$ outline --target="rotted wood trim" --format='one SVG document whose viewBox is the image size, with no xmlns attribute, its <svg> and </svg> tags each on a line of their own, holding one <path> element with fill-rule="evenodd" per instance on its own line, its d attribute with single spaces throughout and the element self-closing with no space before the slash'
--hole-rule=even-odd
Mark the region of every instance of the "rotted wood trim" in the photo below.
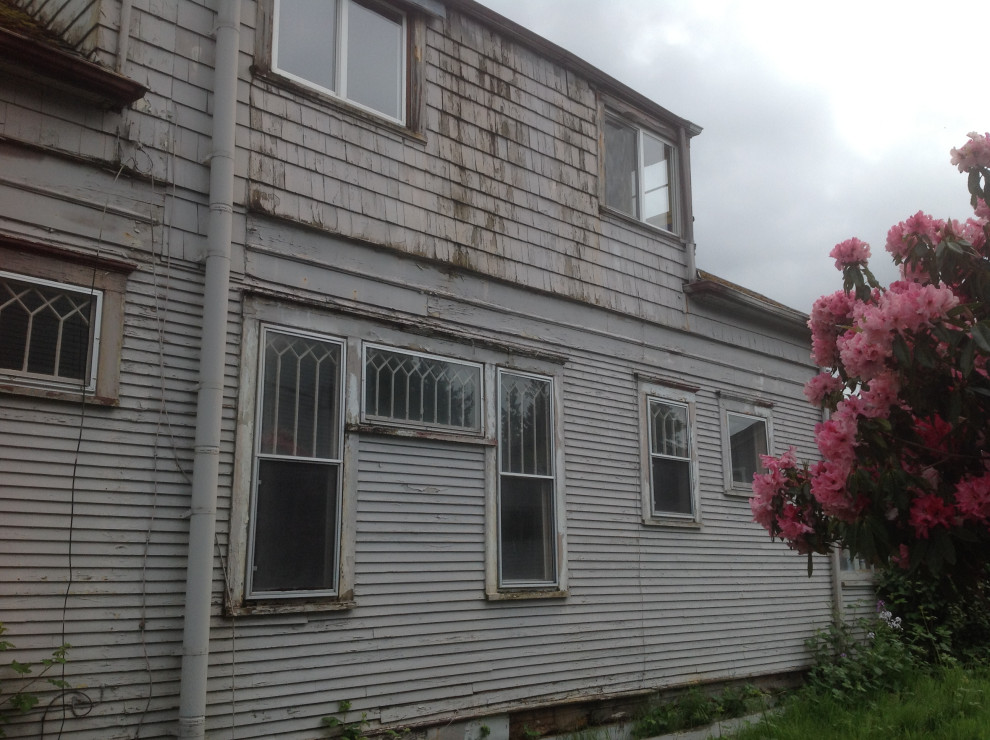
<svg viewBox="0 0 990 740">
<path fill-rule="evenodd" d="M 9 74 L 30 81 L 44 80 L 45 84 L 94 102 L 104 107 L 118 110 L 143 97 L 148 90 L 145 86 L 129 78 L 54 46 L 18 33 L 0 26 L 0 68 Z"/>
</svg>

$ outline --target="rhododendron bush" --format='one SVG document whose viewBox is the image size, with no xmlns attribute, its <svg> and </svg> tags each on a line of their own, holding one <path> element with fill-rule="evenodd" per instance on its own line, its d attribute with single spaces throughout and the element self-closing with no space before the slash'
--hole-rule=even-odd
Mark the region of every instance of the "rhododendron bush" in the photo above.
<svg viewBox="0 0 990 740">
<path fill-rule="evenodd" d="M 900 280 L 881 287 L 869 269 L 870 247 L 856 238 L 840 243 L 830 253 L 843 277 L 843 289 L 819 299 L 811 311 L 812 357 L 823 370 L 804 389 L 810 402 L 830 413 L 815 429 L 821 460 L 809 466 L 798 462 L 792 449 L 777 458 L 764 457 L 765 472 L 755 475 L 751 505 L 755 520 L 799 552 L 810 555 L 841 545 L 872 564 L 892 563 L 933 573 L 976 571 L 990 560 L 990 235 L 988 197 L 990 170 L 990 135 L 970 134 L 966 144 L 951 151 L 951 162 L 967 175 L 973 216 L 963 221 L 937 219 L 920 212 L 891 228 L 885 246 L 899 270 Z"/>
</svg>

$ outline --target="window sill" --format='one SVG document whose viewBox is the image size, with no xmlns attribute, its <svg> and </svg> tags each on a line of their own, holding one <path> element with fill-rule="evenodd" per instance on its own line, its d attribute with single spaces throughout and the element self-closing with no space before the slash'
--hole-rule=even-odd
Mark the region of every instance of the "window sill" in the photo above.
<svg viewBox="0 0 990 740">
<path fill-rule="evenodd" d="M 267 82 L 276 88 L 301 97 L 325 107 L 332 108 L 344 114 L 368 123 L 380 129 L 385 129 L 403 138 L 422 144 L 426 144 L 426 138 L 421 132 L 395 120 L 382 116 L 350 103 L 346 99 L 327 94 L 284 76 L 275 71 L 255 65 L 250 70 L 256 77 Z"/>
<path fill-rule="evenodd" d="M 568 590 L 523 590 L 502 589 L 495 591 L 490 591 L 485 594 L 488 601 L 513 601 L 535 599 L 559 599 L 568 598 Z"/>
<path fill-rule="evenodd" d="M 260 601 L 256 603 L 247 603 L 236 605 L 226 605 L 224 610 L 225 616 L 236 617 L 258 615 L 271 615 L 336 611 L 344 611 L 352 609 L 357 605 L 353 599 L 337 600 L 310 601 L 299 603 L 293 603 L 289 601 Z"/>
<path fill-rule="evenodd" d="M 56 401 L 64 401 L 74 403 L 83 403 L 96 406 L 115 407 L 119 405 L 119 401 L 117 397 L 102 396 L 87 392 L 83 393 L 66 388 L 59 388 L 23 385 L 13 381 L 0 381 L 0 393 L 25 396 Z"/>
<path fill-rule="evenodd" d="M 682 518 L 670 516 L 655 515 L 643 518 L 643 524 L 652 527 L 665 527 L 692 530 L 700 530 L 703 526 L 701 520 L 690 518 Z"/>
<path fill-rule="evenodd" d="M 497 441 L 480 435 L 462 434 L 424 429 L 416 429 L 364 423 L 345 425 L 345 433 L 374 436 L 388 436 L 413 439 L 420 439 L 452 443 L 478 445 L 492 447 L 497 446 Z"/>
<path fill-rule="evenodd" d="M 725 489 L 725 495 L 741 498 L 749 499 L 754 495 L 752 488 L 729 488 Z"/>
<path fill-rule="evenodd" d="M 667 241 L 673 242 L 682 247 L 686 247 L 686 242 L 678 233 L 655 226 L 604 204 L 599 204 L 600 217 L 607 218 L 623 222 L 628 225 L 639 227 L 648 233 L 663 238 Z"/>
</svg>

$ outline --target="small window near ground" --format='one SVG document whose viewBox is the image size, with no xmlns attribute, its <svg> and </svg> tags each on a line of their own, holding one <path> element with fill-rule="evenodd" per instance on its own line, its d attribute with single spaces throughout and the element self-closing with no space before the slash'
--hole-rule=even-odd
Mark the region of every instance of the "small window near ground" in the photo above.
<svg viewBox="0 0 990 740">
<path fill-rule="evenodd" d="M 405 117 L 406 65 L 406 15 L 389 5 L 369 0 L 275 0 L 274 39 L 272 53 L 274 69 L 297 81 L 402 123 Z"/>
<path fill-rule="evenodd" d="M 364 351 L 364 413 L 366 421 L 395 423 L 458 432 L 480 433 L 482 429 L 482 369 L 480 365 L 382 347 L 366 345 Z"/>
<path fill-rule="evenodd" d="M 29 385 L 60 387 L 89 393 L 95 390 L 100 344 L 100 328 L 103 294 L 99 291 L 4 272 L 0 272 L 0 373 L 9 379 Z"/>
<path fill-rule="evenodd" d="M 255 449 L 255 475 L 249 561 L 248 590 L 251 598 L 331 595 L 336 591 L 340 535 L 340 494 L 342 455 L 341 402 L 344 342 L 332 339 L 267 328 L 263 329 Z"/>
<path fill-rule="evenodd" d="M 498 450 L 499 470 L 498 495 L 498 547 L 499 585 L 506 587 L 552 587 L 557 581 L 556 523 L 552 397 L 553 391 L 551 378 L 500 371 L 498 376 L 499 388 L 498 408 L 499 426 Z"/>
<path fill-rule="evenodd" d="M 605 121 L 605 202 L 607 206 L 631 217 L 667 231 L 676 232 L 674 186 L 674 147 L 662 138 L 646 130 L 609 115 Z"/>
</svg>

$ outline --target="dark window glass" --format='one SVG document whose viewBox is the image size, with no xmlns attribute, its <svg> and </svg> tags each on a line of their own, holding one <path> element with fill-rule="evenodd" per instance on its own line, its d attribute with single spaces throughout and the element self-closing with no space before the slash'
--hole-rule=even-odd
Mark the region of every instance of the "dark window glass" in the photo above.
<svg viewBox="0 0 990 740">
<path fill-rule="evenodd" d="M 337 543 L 337 481 L 338 465 L 269 459 L 259 460 L 253 571 L 253 590 L 263 592 L 282 591 L 333 590 L 335 582 Z"/>
</svg>

